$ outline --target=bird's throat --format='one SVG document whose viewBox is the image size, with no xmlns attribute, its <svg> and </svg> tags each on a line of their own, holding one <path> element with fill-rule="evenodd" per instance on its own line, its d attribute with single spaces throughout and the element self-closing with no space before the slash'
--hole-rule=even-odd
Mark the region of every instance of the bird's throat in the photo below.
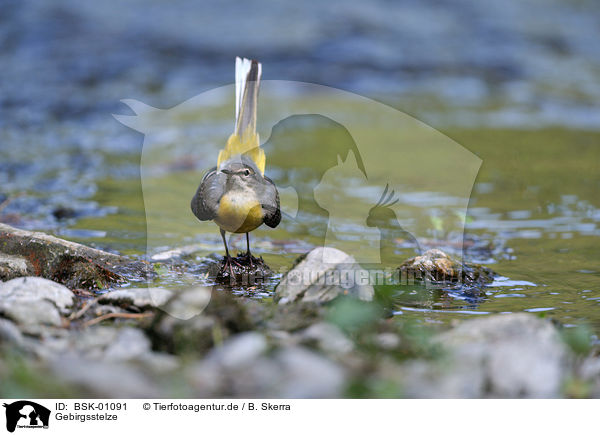
<svg viewBox="0 0 600 435">
<path fill-rule="evenodd" d="M 220 200 L 219 207 L 215 221 L 219 227 L 228 232 L 239 233 L 247 233 L 259 227 L 263 222 L 263 212 L 260 204 L 253 193 L 246 190 L 236 190 L 226 193 Z"/>
</svg>

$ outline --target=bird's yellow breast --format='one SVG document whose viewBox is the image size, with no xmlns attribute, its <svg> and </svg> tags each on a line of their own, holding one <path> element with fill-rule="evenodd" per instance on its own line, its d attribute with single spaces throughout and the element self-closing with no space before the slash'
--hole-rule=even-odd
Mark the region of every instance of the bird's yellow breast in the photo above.
<svg viewBox="0 0 600 435">
<path fill-rule="evenodd" d="M 228 192 L 220 199 L 219 207 L 215 221 L 219 227 L 228 232 L 239 233 L 247 233 L 259 227 L 263 222 L 264 217 L 262 208 L 260 204 L 253 195 L 250 195 L 246 192 Z"/>
</svg>

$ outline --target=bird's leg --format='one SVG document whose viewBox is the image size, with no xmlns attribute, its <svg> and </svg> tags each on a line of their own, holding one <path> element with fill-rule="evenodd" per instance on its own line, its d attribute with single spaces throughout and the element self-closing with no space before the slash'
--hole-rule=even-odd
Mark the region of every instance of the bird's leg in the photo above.
<svg viewBox="0 0 600 435">
<path fill-rule="evenodd" d="M 222 229 L 220 229 L 220 233 L 225 247 L 226 257 L 226 261 L 224 265 L 224 269 L 225 268 L 229 265 L 230 275 L 230 276 L 234 276 L 232 265 L 232 259 L 229 253 L 229 252 L 225 236 L 225 231 Z"/>
<path fill-rule="evenodd" d="M 252 256 L 250 250 L 249 237 L 249 233 L 246 233 L 247 245 L 247 253 L 246 255 L 248 256 L 251 268 L 252 266 L 253 268 Z"/>
<path fill-rule="evenodd" d="M 232 257 L 229 252 L 225 236 L 225 231 L 221 229 L 220 228 L 221 237 L 222 237 L 226 252 L 225 263 L 223 267 L 224 269 L 228 267 L 229 267 L 230 273 L 233 276 L 234 273 L 232 264 L 234 264 L 238 266 L 239 267 L 243 267 L 243 265 Z"/>
</svg>

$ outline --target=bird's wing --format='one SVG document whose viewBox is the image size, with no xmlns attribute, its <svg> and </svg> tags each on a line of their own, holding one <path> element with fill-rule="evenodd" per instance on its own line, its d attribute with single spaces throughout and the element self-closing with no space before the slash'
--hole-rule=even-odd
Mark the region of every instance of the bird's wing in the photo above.
<svg viewBox="0 0 600 435">
<path fill-rule="evenodd" d="M 266 225 L 272 228 L 274 228 L 278 226 L 281 220 L 280 200 L 278 191 L 274 183 L 270 178 L 265 176 L 264 179 L 267 184 L 267 191 L 270 197 L 270 200 L 264 202 L 262 205 L 264 216 L 263 220 Z"/>
<path fill-rule="evenodd" d="M 200 220 L 212 220 L 216 215 L 218 208 L 219 201 L 223 193 L 224 180 L 220 179 L 219 174 L 216 167 L 208 171 L 204 176 L 191 202 L 191 208 L 194 215 Z"/>
</svg>

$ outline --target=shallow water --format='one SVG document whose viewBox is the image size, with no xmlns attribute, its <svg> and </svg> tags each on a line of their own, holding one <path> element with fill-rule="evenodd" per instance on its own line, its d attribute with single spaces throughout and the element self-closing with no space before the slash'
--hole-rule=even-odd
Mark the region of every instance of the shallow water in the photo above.
<svg viewBox="0 0 600 435">
<path fill-rule="evenodd" d="M 475 240 L 477 246 L 464 252 L 467 259 L 486 263 L 501 276 L 480 295 L 474 298 L 457 291 L 432 290 L 423 287 L 407 288 L 399 287 L 395 293 L 396 315 L 416 318 L 422 321 L 449 323 L 455 319 L 494 313 L 528 311 L 555 319 L 566 325 L 586 323 L 600 329 L 600 260 L 598 242 L 600 234 L 600 199 L 597 194 L 600 183 L 600 150 L 597 146 L 600 133 L 562 129 L 518 130 L 461 129 L 444 132 L 483 159 L 470 200 L 465 235 L 468 246 Z M 117 207 L 117 212 L 101 217 L 82 218 L 61 232 L 71 238 L 132 254 L 146 255 L 145 223 L 139 181 L 120 181 L 118 190 L 110 180 L 99 183 L 99 192 L 94 198 L 100 207 Z M 299 220 L 285 219 L 276 230 L 262 228 L 252 233 L 253 253 L 262 255 L 276 272 L 291 265 L 295 258 L 320 242 L 319 236 L 306 231 L 321 218 L 317 213 L 305 212 Z M 183 237 L 175 231 L 164 230 L 164 245 L 157 248 L 156 253 L 196 243 L 186 274 L 207 254 L 222 254 L 222 245 L 215 226 L 198 226 Z M 413 255 L 416 249 L 403 237 L 394 238 L 394 250 L 384 259 L 392 266 Z M 451 253 L 458 254 L 453 234 L 435 236 L 435 229 L 429 228 L 431 237 L 422 239 L 423 247 L 440 246 Z M 444 196 L 431 194 L 412 201 L 408 207 L 427 213 L 436 208 L 435 198 Z M 235 291 L 254 297 L 267 297 L 278 279 L 274 279 L 263 290 Z M 338 246 L 356 256 L 354 240 L 350 237 Z M 245 239 L 235 235 L 231 241 L 234 250 L 244 250 Z M 360 226 L 354 234 L 351 222 L 345 230 L 347 235 L 361 239 Z M 275 155 L 269 162 L 269 171 L 278 174 Z M 193 180 L 199 179 L 202 172 L 184 171 Z M 161 279 L 163 283 L 177 280 L 168 276 Z M 396 214 L 404 212 L 402 204 Z M 429 221 L 425 227 L 436 227 Z M 97 231 L 106 231 L 98 238 Z"/>
</svg>

